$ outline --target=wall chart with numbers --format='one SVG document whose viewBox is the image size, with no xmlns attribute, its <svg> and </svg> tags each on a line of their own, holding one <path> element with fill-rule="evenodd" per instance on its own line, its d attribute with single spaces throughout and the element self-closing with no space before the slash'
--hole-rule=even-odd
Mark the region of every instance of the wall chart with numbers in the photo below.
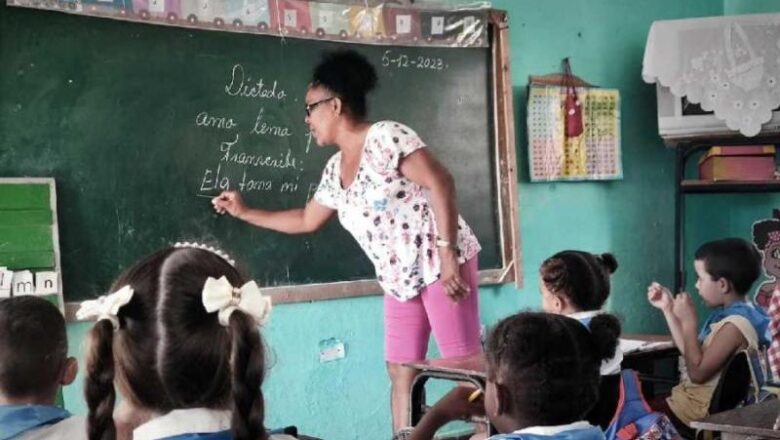
<svg viewBox="0 0 780 440">
<path fill-rule="evenodd" d="M 530 181 L 579 180 L 609 180 L 622 178 L 622 169 L 620 139 L 620 99 L 618 90 L 583 87 L 576 88 L 581 105 L 584 129 L 581 135 L 573 137 L 565 137 L 564 122 L 564 108 L 565 88 L 557 85 L 530 85 L 528 95 L 528 109 L 527 116 Z"/>
</svg>

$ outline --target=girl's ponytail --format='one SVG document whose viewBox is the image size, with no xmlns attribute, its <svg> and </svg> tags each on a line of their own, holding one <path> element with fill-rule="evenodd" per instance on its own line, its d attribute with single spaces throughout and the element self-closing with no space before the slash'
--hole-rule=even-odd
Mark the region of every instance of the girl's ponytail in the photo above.
<svg viewBox="0 0 780 440">
<path fill-rule="evenodd" d="M 87 375 L 85 382 L 85 395 L 88 407 L 87 431 L 89 440 L 114 440 L 116 436 L 116 429 L 113 418 L 115 399 L 114 379 L 115 371 L 114 367 L 113 346 L 114 329 L 112 323 L 108 320 L 99 320 L 93 327 L 88 336 L 90 349 L 87 355 L 86 363 Z"/>
<path fill-rule="evenodd" d="M 618 264 L 617 260 L 613 254 L 609 253 L 601 253 L 598 257 L 606 271 L 610 274 L 614 273 L 618 269 Z"/>
<path fill-rule="evenodd" d="M 230 316 L 229 328 L 232 340 L 232 351 L 231 355 L 232 373 L 231 383 L 233 404 L 232 419 L 232 434 L 234 440 L 267 440 L 268 436 L 263 424 L 264 416 L 264 402 L 261 387 L 264 377 L 265 369 L 265 350 L 262 344 L 254 319 L 243 312 L 237 311 Z"/>
<path fill-rule="evenodd" d="M 589 327 L 595 349 L 595 356 L 601 361 L 613 358 L 618 345 L 618 341 L 621 331 L 621 326 L 619 320 L 613 315 L 603 313 L 595 316 L 590 320 Z"/>
</svg>

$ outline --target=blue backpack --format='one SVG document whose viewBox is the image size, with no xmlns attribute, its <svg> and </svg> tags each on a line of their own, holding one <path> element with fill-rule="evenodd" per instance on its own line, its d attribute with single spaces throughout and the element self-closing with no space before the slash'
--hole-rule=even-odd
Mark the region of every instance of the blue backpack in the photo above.
<svg viewBox="0 0 780 440">
<path fill-rule="evenodd" d="M 646 402 L 641 392 L 640 382 L 636 372 L 632 370 L 626 369 L 621 371 L 620 393 L 618 403 L 613 420 L 605 431 L 606 440 L 669 440 L 682 438 L 666 415 L 653 411 Z"/>
<path fill-rule="evenodd" d="M 597 427 L 590 427 L 565 431 L 552 435 L 524 434 L 514 433 L 494 435 L 487 440 L 603 440 L 605 437 L 603 432 Z"/>
</svg>

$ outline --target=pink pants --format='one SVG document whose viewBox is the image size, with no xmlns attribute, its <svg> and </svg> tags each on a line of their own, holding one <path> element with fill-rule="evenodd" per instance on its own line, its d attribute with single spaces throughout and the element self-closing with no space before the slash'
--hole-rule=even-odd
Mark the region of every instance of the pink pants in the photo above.
<svg viewBox="0 0 780 440">
<path fill-rule="evenodd" d="M 456 303 L 448 295 L 440 280 L 423 288 L 418 296 L 409 300 L 402 302 L 389 295 L 384 295 L 385 349 L 385 358 L 387 362 L 399 364 L 423 360 L 426 356 L 431 329 L 442 357 L 446 358 L 473 355 L 482 351 L 480 336 L 478 289 L 478 273 L 477 256 L 460 265 L 460 274 L 470 289 L 468 297 Z"/>
</svg>

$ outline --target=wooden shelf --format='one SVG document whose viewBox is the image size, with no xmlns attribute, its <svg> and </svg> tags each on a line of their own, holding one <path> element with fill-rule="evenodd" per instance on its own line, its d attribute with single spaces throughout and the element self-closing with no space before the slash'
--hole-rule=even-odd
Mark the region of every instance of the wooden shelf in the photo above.
<svg viewBox="0 0 780 440">
<path fill-rule="evenodd" d="M 718 193 L 741 192 L 745 193 L 750 192 L 780 192 L 780 180 L 741 181 L 722 181 L 700 180 L 683 180 L 681 183 L 681 191 L 684 193 Z"/>
</svg>

